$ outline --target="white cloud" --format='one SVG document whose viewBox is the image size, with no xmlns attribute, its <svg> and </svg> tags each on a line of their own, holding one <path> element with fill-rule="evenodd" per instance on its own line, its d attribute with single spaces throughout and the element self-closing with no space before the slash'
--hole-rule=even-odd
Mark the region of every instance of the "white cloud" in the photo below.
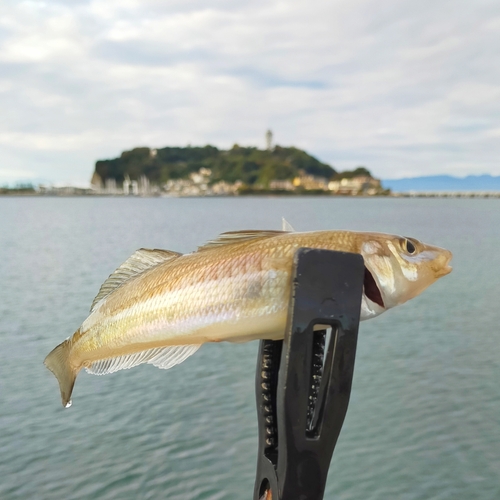
<svg viewBox="0 0 500 500">
<path fill-rule="evenodd" d="M 17 169 L 10 169 L 0 168 L 0 177 L 3 181 L 8 183 L 12 181 L 19 181 L 25 179 L 32 179 L 35 175 L 33 171 L 29 171 Z"/>
<path fill-rule="evenodd" d="M 14 132 L 10 133 L 8 132 L 0 133 L 0 145 L 8 145 L 11 147 L 22 149 L 28 149 L 36 151 L 77 151 L 97 145 L 101 142 L 100 130 L 79 134 L 62 133 L 58 134 L 53 133 L 49 134 L 37 132 L 24 133 Z"/>
<path fill-rule="evenodd" d="M 90 178 L 95 159 L 114 156 L 137 145 L 160 146 L 211 143 L 224 148 L 236 143 L 264 145 L 264 131 L 271 126 L 279 143 L 296 145 L 341 169 L 364 164 L 382 177 L 439 173 L 500 173 L 498 133 L 500 113 L 500 5 L 492 0 L 471 3 L 385 0 L 287 1 L 254 1 L 220 0 L 207 3 L 196 0 L 100 0 L 73 2 L 22 2 L 11 0 L 0 5 L 0 162 L 0 168 L 34 172 L 36 177 L 55 180 Z M 0 182 L 8 177 L 0 172 Z"/>
</svg>

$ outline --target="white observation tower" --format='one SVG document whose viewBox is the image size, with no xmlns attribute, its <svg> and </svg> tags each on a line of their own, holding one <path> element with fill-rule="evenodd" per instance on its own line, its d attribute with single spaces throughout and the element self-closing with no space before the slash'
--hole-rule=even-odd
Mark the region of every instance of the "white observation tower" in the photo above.
<svg viewBox="0 0 500 500">
<path fill-rule="evenodd" d="M 272 147 L 272 142 L 273 134 L 271 130 L 270 129 L 268 129 L 265 135 L 266 139 L 266 147 L 268 151 L 271 151 Z"/>
</svg>

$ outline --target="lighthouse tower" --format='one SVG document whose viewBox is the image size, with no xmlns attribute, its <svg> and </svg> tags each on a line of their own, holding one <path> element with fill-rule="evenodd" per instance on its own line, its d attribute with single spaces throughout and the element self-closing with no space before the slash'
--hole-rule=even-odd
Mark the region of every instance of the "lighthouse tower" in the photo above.
<svg viewBox="0 0 500 500">
<path fill-rule="evenodd" d="M 271 151 L 272 149 L 272 142 L 273 134 L 271 130 L 270 129 L 266 132 L 265 136 L 266 140 L 266 147 L 268 151 Z"/>
</svg>

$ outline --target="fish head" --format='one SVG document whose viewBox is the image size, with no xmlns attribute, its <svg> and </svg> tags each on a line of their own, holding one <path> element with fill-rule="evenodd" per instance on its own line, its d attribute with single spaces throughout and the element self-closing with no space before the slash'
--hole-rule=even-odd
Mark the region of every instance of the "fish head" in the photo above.
<svg viewBox="0 0 500 500">
<path fill-rule="evenodd" d="M 365 239 L 361 243 L 360 250 L 365 262 L 365 274 L 362 316 L 373 317 L 388 309 L 405 302 L 417 296 L 439 278 L 450 273 L 452 269 L 449 263 L 452 257 L 451 252 L 443 248 L 425 244 L 413 238 L 373 233 L 365 235 Z"/>
</svg>

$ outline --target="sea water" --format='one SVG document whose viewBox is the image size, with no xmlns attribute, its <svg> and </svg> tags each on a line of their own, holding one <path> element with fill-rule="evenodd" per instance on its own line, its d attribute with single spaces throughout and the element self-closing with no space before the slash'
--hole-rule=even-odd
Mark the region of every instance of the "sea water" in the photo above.
<svg viewBox="0 0 500 500">
<path fill-rule="evenodd" d="M 500 199 L 272 198 L 83 198 L 0 197 L 0 499 L 111 499 L 228 500 L 251 499 L 255 475 L 257 437 L 254 380 L 258 343 L 207 345 L 181 365 L 165 372 L 147 364 L 100 378 L 81 372 L 76 383 L 72 408 L 62 409 L 56 379 L 42 364 L 47 352 L 79 328 L 103 280 L 137 248 L 146 247 L 188 252 L 223 231 L 242 229 L 280 229 L 282 215 L 298 230 L 341 229 L 380 231 L 411 236 L 452 250 L 454 271 L 410 303 L 361 324 L 351 402 L 333 458 L 325 498 L 338 500 L 395 499 L 491 500 L 500 498 Z"/>
</svg>

